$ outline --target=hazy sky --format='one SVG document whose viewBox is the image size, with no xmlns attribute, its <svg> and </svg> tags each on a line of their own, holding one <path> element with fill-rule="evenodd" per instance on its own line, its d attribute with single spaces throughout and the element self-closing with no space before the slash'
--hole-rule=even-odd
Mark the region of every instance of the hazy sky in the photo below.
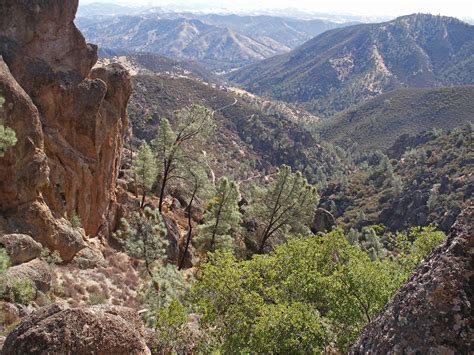
<svg viewBox="0 0 474 355">
<path fill-rule="evenodd" d="M 225 7 L 232 9 L 245 9 L 252 10 L 257 9 L 280 8 L 296 8 L 321 12 L 330 12 L 347 13 L 370 16 L 377 15 L 397 16 L 403 14 L 408 14 L 416 12 L 439 14 L 464 18 L 474 18 L 474 0 L 323 0 L 237 0 L 168 0 L 80 0 L 82 4 L 97 2 L 105 2 L 119 4 L 159 6 L 185 4 L 184 6 L 199 4 L 208 8 L 214 6 L 222 8 Z"/>
</svg>

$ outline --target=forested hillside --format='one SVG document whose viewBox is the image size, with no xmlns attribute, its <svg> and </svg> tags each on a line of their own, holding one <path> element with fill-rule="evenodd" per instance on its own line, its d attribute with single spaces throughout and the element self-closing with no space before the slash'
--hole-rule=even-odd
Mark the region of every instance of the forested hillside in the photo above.
<svg viewBox="0 0 474 355">
<path fill-rule="evenodd" d="M 321 139 L 346 148 L 352 148 L 367 152 L 378 149 L 386 151 L 402 135 L 407 134 L 412 136 L 427 130 L 434 129 L 450 130 L 474 121 L 474 86 L 457 86 L 432 89 L 404 89 L 384 94 L 365 103 L 351 108 L 338 115 L 322 121 L 314 127 L 315 131 L 321 135 Z"/>
<path fill-rule="evenodd" d="M 167 118 L 174 123 L 174 112 L 183 107 L 199 103 L 213 110 L 218 129 L 215 134 L 205 146 L 196 147 L 196 150 L 205 150 L 216 160 L 212 165 L 220 177 L 224 172 L 239 180 L 245 180 L 266 171 L 270 172 L 274 168 L 284 163 L 296 169 L 304 170 L 308 177 L 313 179 L 319 165 L 337 164 L 337 155 L 324 149 L 302 125 L 294 121 L 309 119 L 309 115 L 299 111 L 298 117 L 289 114 L 276 104 L 275 107 L 261 106 L 249 96 L 226 88 L 208 84 L 189 78 L 172 77 L 165 75 L 139 75 L 134 78 L 135 88 L 129 107 L 130 118 L 136 139 L 152 140 L 162 119 Z"/>
<path fill-rule="evenodd" d="M 403 136 L 388 151 L 393 159 L 380 152 L 372 152 L 357 157 L 358 168 L 338 182 L 332 183 L 323 191 L 321 204 L 333 212 L 340 224 L 349 228 L 360 228 L 367 225 L 382 224 L 392 231 L 401 230 L 411 226 L 433 224 L 447 232 L 452 225 L 458 214 L 472 203 L 474 180 L 472 173 L 474 165 L 474 143 L 472 122 L 463 128 L 457 128 L 446 133 L 439 129 L 410 138 Z"/>
</svg>

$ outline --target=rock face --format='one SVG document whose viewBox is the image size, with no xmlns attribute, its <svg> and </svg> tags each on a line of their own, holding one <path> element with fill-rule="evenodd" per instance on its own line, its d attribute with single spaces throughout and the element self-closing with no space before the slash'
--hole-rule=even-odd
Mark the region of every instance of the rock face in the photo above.
<svg viewBox="0 0 474 355">
<path fill-rule="evenodd" d="M 59 304 L 54 304 L 40 309 L 24 319 L 20 325 L 6 338 L 1 354 L 103 354 L 130 354 L 134 355 L 150 353 L 144 339 L 145 330 L 137 314 L 131 309 L 119 307 L 96 306 L 85 308 L 72 308 Z"/>
<path fill-rule="evenodd" d="M 117 205 L 115 193 L 124 135 L 127 127 L 126 107 L 131 91 L 130 75 L 119 65 L 113 65 L 103 68 L 92 69 L 97 59 L 97 47 L 86 44 L 82 35 L 73 23 L 79 0 L 64 1 L 60 0 L 1 0 L 0 49 L 0 93 L 5 99 L 2 116 L 5 125 L 15 130 L 19 142 L 0 159 L 0 213 L 6 220 L 5 232 L 19 232 L 29 234 L 37 241 L 53 250 L 58 250 L 64 260 L 71 260 L 85 245 L 81 231 L 73 228 L 67 220 L 74 212 L 79 215 L 86 235 L 108 235 L 116 220 Z"/>
<path fill-rule="evenodd" d="M 434 251 L 417 269 L 405 285 L 397 293 L 394 298 L 373 321 L 369 323 L 352 350 L 353 354 L 369 353 L 374 354 L 469 354 L 474 345 L 474 333 L 472 322 L 472 316 L 474 300 L 474 235 L 473 231 L 474 207 L 470 207 L 459 216 L 445 243 Z"/>
</svg>

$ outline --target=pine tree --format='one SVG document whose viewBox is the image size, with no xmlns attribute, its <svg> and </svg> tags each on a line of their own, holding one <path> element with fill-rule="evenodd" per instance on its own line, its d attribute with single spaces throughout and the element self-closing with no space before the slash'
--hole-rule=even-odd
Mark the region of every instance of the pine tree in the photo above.
<svg viewBox="0 0 474 355">
<path fill-rule="evenodd" d="M 199 250 L 212 251 L 223 249 L 231 249 L 233 245 L 232 231 L 238 230 L 242 217 L 238 207 L 239 197 L 239 190 L 236 183 L 224 177 L 218 183 L 217 191 L 209 203 L 209 207 L 205 213 L 204 218 L 205 224 L 199 227 L 199 235 L 195 240 L 195 244 Z"/>
<path fill-rule="evenodd" d="M 205 195 L 208 189 L 209 179 L 206 173 L 205 168 L 207 165 L 204 160 L 204 156 L 200 155 L 197 155 L 195 160 L 189 163 L 188 167 L 183 173 L 183 179 L 189 196 L 188 199 L 187 214 L 188 230 L 184 249 L 179 264 L 179 271 L 184 267 L 185 258 L 192 241 L 193 233 L 193 225 L 192 220 L 193 216 L 194 204 L 199 195 Z"/>
<path fill-rule="evenodd" d="M 142 195 L 141 206 L 143 209 L 147 192 L 150 190 L 156 178 L 156 170 L 157 172 L 156 162 L 151 149 L 146 142 L 143 142 L 139 149 L 138 154 L 133 166 L 133 170 L 137 177 L 137 181 L 139 186 L 142 190 Z"/>
<path fill-rule="evenodd" d="M 144 260 L 146 272 L 154 280 L 154 273 L 153 271 L 155 262 L 160 261 L 164 262 L 166 258 L 166 248 L 168 243 L 165 238 L 167 231 L 159 212 L 148 207 L 134 213 L 129 219 L 122 218 L 120 222 L 120 227 L 114 236 L 123 246 L 128 255 L 137 259 Z"/>
<path fill-rule="evenodd" d="M 186 108 L 176 113 L 176 130 L 174 131 L 169 121 L 164 118 L 158 128 L 156 137 L 152 143 L 157 157 L 160 188 L 159 209 L 161 213 L 166 190 L 171 180 L 182 178 L 183 172 L 194 158 L 195 154 L 192 150 L 192 145 L 198 142 L 203 143 L 214 128 L 213 116 L 211 111 L 204 107 L 195 105 L 190 108 Z"/>
<path fill-rule="evenodd" d="M 255 189 L 251 207 L 246 214 L 247 216 L 255 219 L 259 225 L 257 233 L 258 253 L 263 253 L 270 239 L 283 238 L 285 233 L 289 232 L 296 233 L 307 234 L 309 230 L 306 224 L 310 223 L 314 215 L 315 208 L 319 200 L 315 186 L 310 185 L 300 172 L 293 173 L 290 167 L 285 165 L 280 168 L 276 178 L 268 187 Z"/>
</svg>

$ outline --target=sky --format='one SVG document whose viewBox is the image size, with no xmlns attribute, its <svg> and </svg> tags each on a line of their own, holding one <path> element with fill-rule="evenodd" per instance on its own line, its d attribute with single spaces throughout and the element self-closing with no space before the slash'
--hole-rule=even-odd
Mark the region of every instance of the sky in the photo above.
<svg viewBox="0 0 474 355">
<path fill-rule="evenodd" d="M 419 12 L 437 14 L 462 18 L 474 18 L 474 0 L 371 0 L 326 0 L 322 1 L 314 0 L 174 0 L 79 0 L 83 5 L 94 2 L 105 2 L 126 5 L 145 5 L 156 6 L 177 5 L 182 4 L 186 7 L 200 5 L 208 9 L 213 6 L 224 8 L 240 10 L 253 10 L 295 8 L 302 10 L 307 10 L 320 13 L 339 13 L 370 16 L 397 16 Z"/>
</svg>

